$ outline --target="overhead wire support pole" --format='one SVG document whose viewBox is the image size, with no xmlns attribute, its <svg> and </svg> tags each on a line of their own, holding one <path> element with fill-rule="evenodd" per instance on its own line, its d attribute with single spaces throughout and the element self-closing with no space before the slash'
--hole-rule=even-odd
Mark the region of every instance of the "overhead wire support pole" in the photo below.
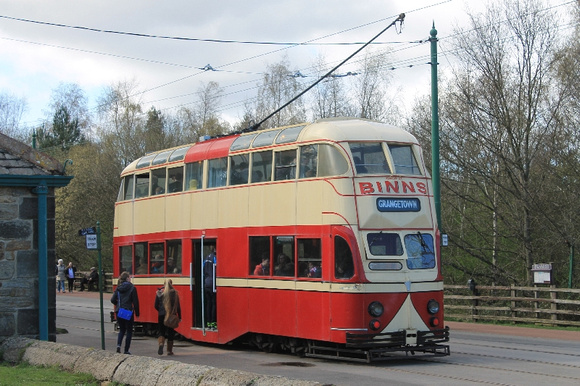
<svg viewBox="0 0 580 386">
<path fill-rule="evenodd" d="M 441 229 L 442 225 L 441 220 L 441 208 L 440 185 L 440 164 L 439 141 L 439 127 L 438 104 L 438 100 L 437 57 L 437 32 L 433 21 L 433 26 L 430 32 L 430 36 L 429 40 L 431 44 L 431 88 L 432 110 L 432 174 L 432 179 L 433 193 L 437 219 L 438 228 Z"/>
<path fill-rule="evenodd" d="M 331 75 L 335 71 L 369 45 L 381 35 L 393 26 L 398 22 L 403 23 L 405 17 L 405 13 L 401 13 L 395 20 L 375 36 L 348 57 L 311 85 L 289 101 L 262 120 L 258 123 L 252 126 L 248 131 L 253 131 L 260 127 L 264 122 L 268 120 L 295 101 L 323 80 Z"/>
</svg>

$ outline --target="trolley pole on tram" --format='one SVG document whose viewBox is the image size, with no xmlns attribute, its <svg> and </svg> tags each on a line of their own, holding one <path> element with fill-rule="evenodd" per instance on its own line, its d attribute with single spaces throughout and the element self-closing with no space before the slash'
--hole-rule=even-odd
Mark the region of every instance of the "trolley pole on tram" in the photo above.
<svg viewBox="0 0 580 386">
<path fill-rule="evenodd" d="M 432 108 L 432 182 L 434 199 L 437 219 L 439 229 L 441 229 L 441 209 L 440 186 L 440 167 L 439 144 L 439 129 L 438 106 L 437 61 L 437 32 L 433 21 L 433 26 L 430 32 L 431 62 L 431 86 Z"/>
</svg>

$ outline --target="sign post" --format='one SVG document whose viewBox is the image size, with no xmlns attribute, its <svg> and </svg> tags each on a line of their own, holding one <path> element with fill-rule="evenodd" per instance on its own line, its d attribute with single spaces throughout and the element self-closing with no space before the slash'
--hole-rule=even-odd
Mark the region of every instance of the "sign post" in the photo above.
<svg viewBox="0 0 580 386">
<path fill-rule="evenodd" d="M 78 231 L 79 236 L 85 236 L 86 249 L 91 250 L 98 250 L 98 269 L 99 277 L 98 275 L 99 284 L 98 284 L 100 295 L 100 300 L 101 344 L 103 350 L 105 350 L 104 320 L 103 307 L 103 274 L 102 265 L 100 229 L 100 224 L 97 220 L 97 225 L 95 229 L 95 227 L 83 228 Z"/>
</svg>

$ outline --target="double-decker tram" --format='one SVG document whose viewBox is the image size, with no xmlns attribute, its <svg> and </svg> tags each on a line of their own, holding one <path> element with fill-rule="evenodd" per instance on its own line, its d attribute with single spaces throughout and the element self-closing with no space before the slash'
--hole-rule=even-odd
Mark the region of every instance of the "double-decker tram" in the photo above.
<svg viewBox="0 0 580 386">
<path fill-rule="evenodd" d="M 440 240 L 429 176 L 425 168 L 419 144 L 410 133 L 390 125 L 359 119 L 324 119 L 313 123 L 235 134 L 145 155 L 125 168 L 115 210 L 114 245 L 114 274 L 131 273 L 141 301 L 141 315 L 135 321 L 153 332 L 158 318 L 153 306 L 155 293 L 169 277 L 180 294 L 183 320 L 176 331 L 190 340 L 222 344 L 243 339 L 265 350 L 280 349 L 315 357 L 370 361 L 386 358 L 393 352 L 449 354 L 449 333 L 443 319 L 443 279 L 441 273 Z"/>
</svg>

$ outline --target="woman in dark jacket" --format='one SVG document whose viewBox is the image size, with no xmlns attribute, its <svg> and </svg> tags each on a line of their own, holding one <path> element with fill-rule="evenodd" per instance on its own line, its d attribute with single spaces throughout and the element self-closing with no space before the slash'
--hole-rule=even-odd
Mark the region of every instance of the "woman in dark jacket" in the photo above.
<svg viewBox="0 0 580 386">
<path fill-rule="evenodd" d="M 133 284 L 130 281 L 130 274 L 127 272 L 123 272 L 119 277 L 116 289 L 112 296 L 111 301 L 115 306 L 115 312 L 117 315 L 117 322 L 119 326 L 119 331 L 117 341 L 117 353 L 120 353 L 123 337 L 126 335 L 124 354 L 130 354 L 129 350 L 131 342 L 134 320 L 135 316 L 139 317 L 140 313 L 139 308 L 139 301 L 137 291 Z M 120 307 L 134 312 L 133 313 L 130 320 L 123 319 L 118 317 L 118 314 Z"/>
<path fill-rule="evenodd" d="M 181 311 L 178 292 L 174 289 L 171 279 L 167 279 L 165 282 L 164 288 L 159 289 L 156 294 L 154 307 L 158 312 L 158 354 L 162 355 L 165 341 L 167 338 L 167 355 L 174 355 L 173 348 L 175 333 L 174 329 L 166 326 L 164 323 L 169 315 L 177 313 L 181 321 Z"/>
</svg>

